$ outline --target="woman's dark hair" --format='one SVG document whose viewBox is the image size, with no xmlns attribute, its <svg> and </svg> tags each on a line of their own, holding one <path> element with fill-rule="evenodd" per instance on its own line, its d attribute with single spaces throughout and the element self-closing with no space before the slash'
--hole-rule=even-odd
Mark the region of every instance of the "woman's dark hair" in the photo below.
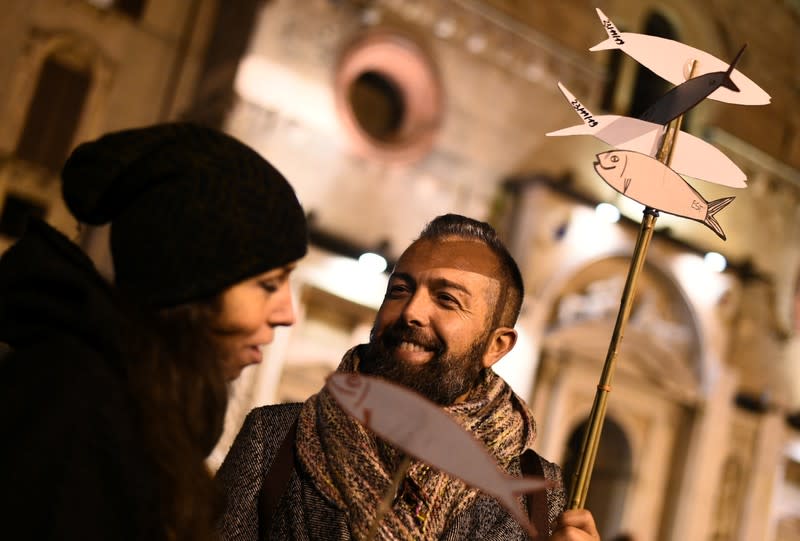
<svg viewBox="0 0 800 541">
<path fill-rule="evenodd" d="M 243 280 L 301 258 L 307 251 L 307 226 L 303 210 L 285 177 L 256 151 L 228 134 L 193 123 L 169 123 L 114 132 L 77 146 L 63 167 L 61 185 L 65 203 L 79 221 L 94 225 L 111 223 L 110 238 L 115 290 L 120 296 L 121 310 L 131 318 L 123 332 L 123 352 L 132 399 L 136 406 L 146 451 L 155 466 L 160 486 L 161 509 L 169 540 L 201 540 L 213 534 L 212 483 L 203 461 L 222 432 L 227 396 L 220 345 L 224 338 L 214 326 L 221 307 L 219 292 Z"/>
<path fill-rule="evenodd" d="M 222 432 L 227 401 L 227 389 L 222 369 L 222 350 L 213 331 L 220 309 L 219 297 L 210 300 L 190 303 L 148 314 L 140 311 L 126 310 L 135 315 L 127 336 L 132 358 L 127 367 L 132 398 L 136 405 L 146 452 L 156 471 L 160 510 L 167 538 L 173 540 L 213 540 L 214 524 L 220 507 L 211 476 L 204 462 Z"/>
</svg>

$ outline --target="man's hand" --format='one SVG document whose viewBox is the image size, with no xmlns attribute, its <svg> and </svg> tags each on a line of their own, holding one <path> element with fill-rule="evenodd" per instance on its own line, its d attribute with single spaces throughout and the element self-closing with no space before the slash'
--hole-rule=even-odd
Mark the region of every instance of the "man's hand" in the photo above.
<svg viewBox="0 0 800 541">
<path fill-rule="evenodd" d="M 600 541 L 600 537 L 596 527 L 594 519 L 592 515 L 588 510 L 582 509 L 577 509 L 566 511 L 560 515 L 557 521 L 557 526 L 550 541 Z"/>
</svg>

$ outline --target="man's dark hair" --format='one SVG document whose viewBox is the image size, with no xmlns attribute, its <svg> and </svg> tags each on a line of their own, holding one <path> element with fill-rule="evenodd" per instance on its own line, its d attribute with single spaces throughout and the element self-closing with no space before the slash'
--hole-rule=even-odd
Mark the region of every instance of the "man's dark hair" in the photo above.
<svg viewBox="0 0 800 541">
<path fill-rule="evenodd" d="M 493 325 L 513 327 L 520 313 L 524 291 L 522 275 L 517 264 L 501 240 L 493 227 L 487 223 L 456 214 L 446 214 L 437 217 L 427 224 L 417 240 L 430 240 L 437 241 L 450 237 L 454 237 L 481 242 L 488 247 L 498 258 L 501 270 L 500 283 L 500 290 L 493 316 Z"/>
</svg>

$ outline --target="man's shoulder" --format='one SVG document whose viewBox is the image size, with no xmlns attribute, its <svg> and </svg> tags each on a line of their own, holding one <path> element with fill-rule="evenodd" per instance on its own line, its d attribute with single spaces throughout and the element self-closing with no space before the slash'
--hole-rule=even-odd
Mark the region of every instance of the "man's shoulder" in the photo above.
<svg viewBox="0 0 800 541">
<path fill-rule="evenodd" d="M 223 483 L 237 483 L 249 478 L 253 481 L 260 476 L 263 468 L 268 467 L 273 461 L 275 453 L 283 441 L 299 414 L 303 403 L 288 403 L 258 407 L 250 411 L 217 473 L 217 477 L 221 479 Z"/>
<path fill-rule="evenodd" d="M 524 454 L 530 454 L 537 463 L 538 466 L 541 470 L 541 472 L 536 472 L 537 475 L 541 475 L 549 480 L 554 481 L 560 484 L 562 483 L 562 471 L 559 465 L 550 461 L 529 448 Z"/>
<path fill-rule="evenodd" d="M 275 426 L 275 424 L 291 424 L 298 416 L 304 404 L 300 402 L 287 403 L 267 405 L 255 408 L 246 416 L 254 422 L 265 423 Z"/>
<path fill-rule="evenodd" d="M 250 439 L 255 438 L 260 439 L 271 445 L 277 442 L 281 441 L 298 417 L 304 403 L 289 403 L 268 405 L 255 408 L 249 412 L 244 422 L 238 438 Z"/>
</svg>

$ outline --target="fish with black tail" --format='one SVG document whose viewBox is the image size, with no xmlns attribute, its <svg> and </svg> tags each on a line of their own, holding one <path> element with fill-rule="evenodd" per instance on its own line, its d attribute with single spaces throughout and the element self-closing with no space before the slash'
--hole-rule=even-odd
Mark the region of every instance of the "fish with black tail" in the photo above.
<svg viewBox="0 0 800 541">
<path fill-rule="evenodd" d="M 691 219 L 703 223 L 725 241 L 726 235 L 714 216 L 732 201 L 735 197 L 727 197 L 708 201 L 679 175 L 661 162 L 645 154 L 631 151 L 614 150 L 597 154 L 594 169 L 606 183 L 620 193 L 646 206 L 671 214 Z"/>
<path fill-rule="evenodd" d="M 706 52 L 673 40 L 650 35 L 619 31 L 614 24 L 600 9 L 596 8 L 598 16 L 608 35 L 607 39 L 590 48 L 590 51 L 617 49 L 621 50 L 652 72 L 675 85 L 679 85 L 690 78 L 688 70 L 690 63 L 694 61 L 693 75 L 697 77 L 712 72 L 724 71 L 729 67 L 727 63 Z M 722 85 L 710 94 L 707 98 L 729 103 L 747 105 L 761 105 L 770 103 L 770 96 L 754 82 L 735 69 L 728 75 L 739 91 L 734 91 Z"/>
<path fill-rule="evenodd" d="M 726 71 L 711 72 L 688 80 L 675 87 L 665 94 L 640 115 L 641 120 L 663 125 L 687 112 L 719 88 L 723 87 L 734 92 L 739 92 L 739 87 L 731 80 L 730 76 L 743 52 L 746 46 L 745 44 L 740 50 Z"/>
</svg>

